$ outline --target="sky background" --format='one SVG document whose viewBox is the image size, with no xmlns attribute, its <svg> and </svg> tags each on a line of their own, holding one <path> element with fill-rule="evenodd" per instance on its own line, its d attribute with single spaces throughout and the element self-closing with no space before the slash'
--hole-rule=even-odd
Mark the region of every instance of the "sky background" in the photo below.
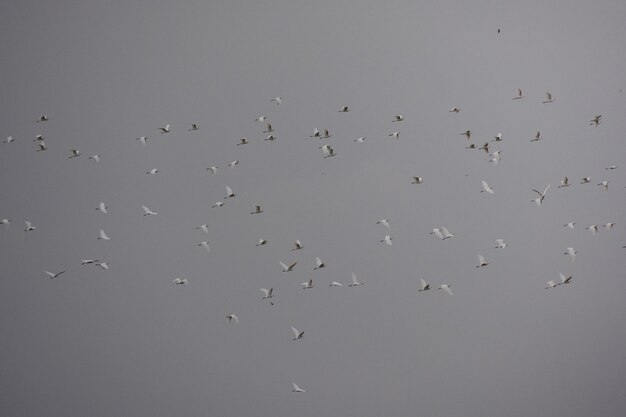
<svg viewBox="0 0 626 417">
<path fill-rule="evenodd" d="M 626 414 L 625 238 L 626 100 L 626 2 L 620 1 L 260 1 L 68 1 L 48 2 L 27 0 L 0 5 L 1 57 L 0 139 L 13 136 L 13 143 L 0 143 L 0 218 L 12 219 L 9 227 L 0 227 L 0 357 L 0 414 L 4 416 L 347 416 L 617 416 Z M 503 154 L 495 167 L 484 152 L 464 148 L 491 140 L 500 131 L 505 139 L 490 146 Z M 440 291 L 418 292 L 419 279 L 453 286 L 453 298 Z M 559 279 L 559 272 L 574 275 L 572 284 L 545 291 L 546 281 Z M 265 142 L 265 124 L 253 120 L 267 115 L 279 139 Z M 441 241 L 428 232 L 445 225 L 456 237 Z M 615 222 L 615 228 L 592 235 L 585 226 Z M 348 284 L 353 271 L 364 286 L 329 287 L 332 280 Z M 548 183 L 550 188 L 541 208 L 530 202 Z M 262 299 L 261 288 L 274 287 L 274 306 Z M 331 130 L 327 140 L 309 138 L 314 128 Z M 110 270 L 79 263 L 90 258 L 108 262 Z M 36 134 L 44 134 L 49 150 L 36 152 Z M 320 145 L 331 144 L 337 156 L 323 159 Z M 291 273 L 282 273 L 279 262 L 299 262 Z M 574 264 L 563 254 L 569 246 L 579 251 Z M 305 332 L 303 340 L 292 341 L 291 325 Z M 490 265 L 477 269 L 477 253 L 485 256 Z M 481 193 L 481 180 L 486 180 L 496 193 Z M 68 272 L 51 281 L 43 270 Z M 187 286 L 172 285 L 175 276 L 189 279 Z M 106 215 L 94 210 L 102 200 L 110 210 Z M 506 249 L 494 249 L 497 237 L 509 243 Z M 315 287 L 304 291 L 300 283 L 313 278 Z M 238 196 L 223 200 L 227 184 Z M 171 133 L 160 135 L 157 128 L 171 123 Z M 570 187 L 557 188 L 564 175 L 570 178 Z M 229 323 L 226 314 L 238 314 L 241 323 Z M 601 114 L 601 125 L 593 128 L 588 121 Z M 68 159 L 72 147 L 81 150 L 81 157 Z M 142 204 L 159 214 L 143 217 Z M 316 256 L 328 265 L 314 272 Z M 291 393 L 293 381 L 308 392 Z M 556 102 L 542 105 L 546 90 Z M 411 184 L 412 176 L 423 176 L 424 184 Z M 392 123 L 394 114 L 404 114 L 404 122 Z M 25 233 L 25 219 L 38 228 Z M 101 228 L 112 240 L 97 240 Z M 209 240 L 211 253 L 196 244 Z M 393 247 L 379 242 L 389 233 Z M 296 238 L 305 248 L 291 252 Z M 520 87 L 526 98 L 512 101 Z M 195 228 L 208 222 L 208 235 Z M 529 142 L 538 129 L 544 139 Z M 250 215 L 255 203 L 265 212 Z M 375 223 L 389 218 L 390 229 Z M 471 142 L 459 134 L 471 129 Z M 608 191 L 595 184 L 608 179 Z M 146 147 L 134 138 L 148 136 Z M 235 146 L 242 136 L 251 144 Z M 282 95 L 281 106 L 269 101 Z M 400 130 L 398 141 L 387 135 Z M 257 248 L 259 237 L 270 243 Z M 576 221 L 574 231 L 562 226 Z M 50 121 L 35 122 L 44 113 Z"/>
</svg>

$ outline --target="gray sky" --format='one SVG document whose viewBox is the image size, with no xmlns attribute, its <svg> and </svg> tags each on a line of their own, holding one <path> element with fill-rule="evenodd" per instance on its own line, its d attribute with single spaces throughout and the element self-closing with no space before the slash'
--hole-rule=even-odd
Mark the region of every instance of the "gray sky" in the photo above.
<svg viewBox="0 0 626 417">
<path fill-rule="evenodd" d="M 614 416 L 626 414 L 626 348 L 624 259 L 626 132 L 626 49 L 626 3 L 619 1 L 575 2 L 451 1 L 428 2 L 235 1 L 15 2 L 2 6 L 0 138 L 14 137 L 14 143 L 0 143 L 0 218 L 12 219 L 9 228 L 0 227 L 0 321 L 1 331 L 0 414 L 68 416 L 321 416 Z M 495 167 L 483 151 L 464 149 L 470 142 L 480 146 L 501 131 L 505 140 L 490 145 L 503 156 Z M 440 291 L 418 292 L 419 280 L 452 285 L 454 298 Z M 546 281 L 559 279 L 559 272 L 573 275 L 573 283 L 545 291 Z M 253 119 L 268 115 L 278 140 L 265 142 L 264 125 Z M 428 232 L 445 225 L 456 237 L 441 241 Z M 365 286 L 328 287 L 333 280 L 348 284 L 353 271 Z M 615 222 L 615 228 L 592 235 L 585 226 Z M 274 306 L 261 299 L 260 287 L 275 288 Z M 530 202 L 547 184 L 552 184 L 540 208 Z M 331 130 L 330 140 L 310 139 L 314 128 Z M 36 134 L 44 134 L 49 150 L 36 152 Z M 109 271 L 79 261 L 90 258 L 108 262 Z M 279 262 L 299 262 L 292 272 L 282 274 Z M 325 159 L 319 147 L 328 143 L 337 156 Z M 305 332 L 303 340 L 292 341 L 291 325 Z M 579 251 L 575 263 L 562 253 L 570 246 Z M 496 194 L 481 193 L 481 180 L 489 182 Z M 51 281 L 43 270 L 68 272 Z M 394 237 L 391 248 L 379 242 L 387 233 Z M 189 279 L 187 286 L 172 285 L 175 276 Z M 316 287 L 305 291 L 299 284 L 312 278 Z M 226 314 L 237 313 L 241 323 L 227 323 Z M 490 265 L 475 269 L 479 252 Z M 24 233 L 24 220 L 30 220 L 38 229 Z M 101 200 L 110 208 L 106 215 L 95 210 Z M 171 123 L 171 134 L 160 135 L 157 128 Z M 494 249 L 497 237 L 510 244 L 504 249 Z M 238 195 L 224 201 L 226 184 Z M 588 122 L 601 113 L 603 122 L 596 128 Z M 328 266 L 313 272 L 318 255 Z M 375 222 L 383 217 L 391 220 L 389 230 Z M 142 204 L 159 213 L 143 217 Z M 81 150 L 81 157 L 68 159 L 72 147 Z M 424 177 L 423 185 L 410 184 L 413 175 Z M 406 115 L 404 122 L 392 123 L 394 113 Z M 308 392 L 291 393 L 292 381 Z M 556 102 L 542 105 L 546 90 Z M 280 107 L 269 100 L 277 95 L 285 98 Z M 512 101 L 519 87 L 527 98 Z M 196 244 L 209 240 L 210 254 Z M 208 222 L 208 235 L 194 228 Z M 97 240 L 101 228 L 112 240 Z M 305 248 L 290 251 L 296 238 Z M 564 175 L 572 185 L 557 188 Z M 265 212 L 249 214 L 258 202 Z M 608 192 L 595 184 L 608 179 Z M 538 129 L 544 139 L 529 142 Z M 134 139 L 148 135 L 146 147 Z M 471 129 L 471 142 L 459 134 Z M 251 144 L 235 146 L 245 136 Z M 399 141 L 387 135 L 400 130 Z M 50 121 L 34 122 L 45 113 Z M 100 163 L 87 158 L 100 153 Z M 574 231 L 562 226 L 576 221 Z M 255 247 L 260 237 L 270 243 Z M 219 199 L 225 207 L 210 208 Z"/>
</svg>

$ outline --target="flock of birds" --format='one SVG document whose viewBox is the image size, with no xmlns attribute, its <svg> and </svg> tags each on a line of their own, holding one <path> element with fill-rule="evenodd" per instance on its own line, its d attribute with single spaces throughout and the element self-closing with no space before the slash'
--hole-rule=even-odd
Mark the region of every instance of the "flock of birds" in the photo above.
<svg viewBox="0 0 626 417">
<path fill-rule="evenodd" d="M 501 160 L 502 152 L 498 150 L 490 150 L 492 146 L 504 140 L 503 133 L 498 133 L 492 140 L 480 146 L 472 142 L 466 149 L 482 150 L 491 157 L 490 162 L 496 166 Z M 273 141 L 277 139 L 276 130 L 267 116 L 259 116 L 254 121 L 264 124 L 265 141 Z M 420 278 L 419 293 L 437 288 L 449 296 L 454 296 L 451 283 L 442 283 L 433 288 L 424 278 Z M 552 289 L 573 283 L 573 276 L 559 273 L 559 281 L 551 280 L 546 283 L 546 289 Z M 346 283 L 334 280 L 326 285 L 332 287 L 358 287 L 364 285 L 353 271 L 350 282 Z M 442 241 L 456 237 L 444 225 L 432 229 L 430 234 Z M 550 189 L 550 183 L 542 189 L 530 189 L 536 196 L 531 202 L 541 207 Z M 212 208 L 219 208 L 224 206 L 226 202 L 239 196 L 230 186 L 226 185 L 224 198 L 212 204 Z M 260 298 L 273 305 L 277 290 L 271 286 L 270 288 L 260 288 L 261 294 Z M 338 154 L 329 142 L 319 146 L 323 158 L 335 158 Z M 34 137 L 37 152 L 43 152 L 49 149 L 43 134 L 39 134 Z M 106 270 L 110 269 L 108 263 L 97 259 L 82 259 L 80 265 L 94 265 Z M 309 138 L 329 139 L 333 136 L 327 128 L 319 130 L 315 128 Z M 290 273 L 299 265 L 297 261 L 286 262 L 278 260 L 282 273 Z M 492 196 L 497 191 L 483 179 L 481 192 Z M 304 331 L 291 327 L 294 342 L 304 340 Z M 50 279 L 57 279 L 66 274 L 66 270 L 55 272 L 43 270 Z M 474 266 L 481 269 L 490 264 L 482 254 L 477 254 L 478 263 Z M 162 136 L 172 133 L 172 125 L 166 124 L 156 129 Z M 175 277 L 171 282 L 176 286 L 184 286 L 190 283 L 187 278 Z M 315 287 L 317 281 L 311 278 L 301 284 L 303 289 L 309 290 Z M 38 228 L 29 220 L 24 220 L 25 232 L 32 233 Z M 396 114 L 389 118 L 391 122 L 400 124 L 406 119 L 404 114 Z M 504 250 L 509 246 L 504 239 L 497 238 L 494 248 Z M 104 215 L 108 215 L 108 205 L 104 202 L 100 202 L 95 209 Z M 596 115 L 588 121 L 591 126 L 598 127 L 602 121 L 602 115 Z M 142 204 L 143 216 L 159 216 L 157 212 Z M 571 262 L 575 262 L 577 251 L 571 246 L 563 253 L 571 258 Z M 225 316 L 230 323 L 237 324 L 241 319 L 236 313 L 230 313 Z M 427 180 L 420 176 L 413 176 L 409 182 L 417 187 Z M 256 216 L 265 212 L 260 204 L 253 204 L 251 214 Z M 317 256 L 313 270 L 326 268 L 326 263 Z M 384 218 L 375 222 L 387 229 L 391 229 L 391 220 Z M 305 248 L 301 240 L 295 240 L 291 251 L 300 251 Z M 556 101 L 551 93 L 547 92 L 541 104 L 550 104 Z M 106 241 L 112 238 L 101 228 L 96 239 Z M 388 246 L 393 246 L 393 237 L 388 234 L 379 241 Z M 72 159 L 81 157 L 80 149 L 70 149 L 68 158 Z M 210 234 L 209 223 L 195 227 L 204 234 Z M 136 137 L 141 146 L 148 146 L 149 136 Z M 35 121 L 41 125 L 48 123 L 50 119 L 49 115 L 44 115 Z M 519 88 L 512 100 L 522 100 L 527 98 Z M 387 135 L 392 139 L 400 140 L 401 131 L 392 131 Z M 209 241 L 200 241 L 197 245 L 210 253 Z M 572 186 L 566 175 L 561 181 L 559 188 Z M 292 391 L 298 393 L 307 392 L 293 381 Z M 285 99 L 281 96 L 270 99 L 276 105 L 282 105 Z M 242 138 L 233 145 L 238 146 L 248 145 L 250 141 L 246 138 Z M 529 142 L 537 142 L 543 139 L 538 130 Z M 596 184 L 608 192 L 609 181 L 605 180 Z M 468 141 L 472 139 L 473 131 L 467 130 L 461 133 Z M 585 228 L 594 234 L 598 232 L 599 226 L 594 224 Z M 13 223 L 9 218 L 2 218 L 0 222 L 7 228 Z M 199 124 L 193 122 L 187 131 L 200 131 Z M 101 155 L 95 154 L 88 158 L 97 163 L 101 163 Z M 609 232 L 615 225 L 614 221 L 601 225 Z M 240 164 L 239 160 L 228 162 L 227 167 L 233 169 Z M 211 174 L 216 174 L 219 167 L 211 166 L 205 169 Z M 268 245 L 268 239 L 259 238 L 256 246 Z M 587 184 L 592 182 L 590 176 L 580 179 L 579 184 Z M 347 113 L 352 110 L 347 106 L 341 106 L 337 112 Z M 449 109 L 449 113 L 458 114 L 462 109 L 456 106 Z M 155 175 L 160 172 L 156 167 L 145 172 L 149 175 Z M 573 230 L 576 226 L 576 222 L 569 222 L 563 226 Z M 3 142 L 9 144 L 15 142 L 14 137 L 10 136 Z M 365 143 L 367 137 L 358 137 L 354 142 Z M 616 165 L 606 167 L 607 171 L 616 170 Z"/>
</svg>

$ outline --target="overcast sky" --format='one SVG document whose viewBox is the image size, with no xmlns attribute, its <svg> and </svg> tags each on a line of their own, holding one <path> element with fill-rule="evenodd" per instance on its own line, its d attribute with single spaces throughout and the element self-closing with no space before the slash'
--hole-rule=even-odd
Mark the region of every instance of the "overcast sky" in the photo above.
<svg viewBox="0 0 626 417">
<path fill-rule="evenodd" d="M 0 142 L 0 219 L 11 219 L 9 227 L 0 226 L 1 416 L 352 416 L 359 417 L 450 416 L 626 416 L 626 278 L 625 274 L 626 132 L 626 1 L 609 1 L 241 1 L 24 1 L 0 5 L 1 98 L 0 115 Z M 500 131 L 504 140 L 490 143 L 490 151 L 502 151 L 496 166 L 480 148 Z M 559 272 L 573 276 L 571 284 L 545 290 L 547 280 L 559 281 Z M 268 116 L 278 140 L 269 141 L 258 116 Z M 443 241 L 428 232 L 445 225 L 455 237 Z M 260 288 L 274 288 L 273 305 L 262 299 Z M 314 128 L 330 130 L 329 139 L 310 138 Z M 541 208 L 530 201 L 550 183 Z M 43 134 L 48 150 L 37 153 L 36 134 Z M 305 332 L 303 340 L 292 341 L 291 325 Z M 292 272 L 282 273 L 279 262 L 298 263 Z M 322 144 L 331 145 L 337 155 L 324 159 Z M 96 259 L 110 266 L 81 265 L 81 259 Z M 348 288 L 353 271 L 364 285 Z M 575 263 L 564 253 L 569 246 L 578 251 Z M 434 290 L 418 293 L 422 277 Z M 435 289 L 449 283 L 454 297 Z M 483 179 L 496 191 L 481 194 Z M 174 277 L 188 278 L 188 285 L 173 285 Z M 95 210 L 102 200 L 108 207 L 108 215 Z M 303 290 L 301 283 L 313 278 L 314 288 Z M 602 115 L 599 127 L 588 124 L 595 115 Z M 480 253 L 490 264 L 476 269 Z M 144 217 L 142 204 L 159 214 Z M 254 204 L 261 204 L 264 213 L 251 215 Z M 52 280 L 44 271 L 67 272 Z M 425 178 L 421 185 L 411 184 L 413 175 Z M 168 124 L 172 132 L 160 135 L 158 128 Z M 327 266 L 314 271 L 316 256 Z M 227 314 L 237 314 L 240 323 L 228 322 Z M 307 392 L 292 393 L 292 381 Z M 237 197 L 224 199 L 229 185 Z M 98 240 L 102 228 L 112 240 Z M 543 104 L 548 90 L 556 101 Z M 296 238 L 305 248 L 291 251 Z M 572 185 L 557 187 L 565 175 Z M 375 223 L 389 218 L 390 229 Z M 520 87 L 525 98 L 512 101 Z M 27 219 L 37 228 L 25 233 Z M 195 228 L 208 223 L 208 235 Z M 584 228 L 597 223 L 597 235 Z M 499 237 L 509 246 L 495 249 Z M 393 246 L 379 241 L 390 234 Z M 208 240 L 210 253 L 197 244 Z M 148 136 L 145 147 L 135 138 Z M 282 95 L 280 106 L 269 100 Z M 460 134 L 471 129 L 471 141 Z M 242 136 L 251 143 L 236 146 Z M 542 140 L 530 142 L 539 130 Z"/>
</svg>

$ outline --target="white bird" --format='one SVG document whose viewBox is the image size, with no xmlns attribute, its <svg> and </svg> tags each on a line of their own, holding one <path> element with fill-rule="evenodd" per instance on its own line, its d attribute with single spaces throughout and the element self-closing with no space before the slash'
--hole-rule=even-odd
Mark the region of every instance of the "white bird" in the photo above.
<svg viewBox="0 0 626 417">
<path fill-rule="evenodd" d="M 104 270 L 108 270 L 109 268 L 109 266 L 107 262 L 101 262 L 96 264 L 98 265 L 98 266 Z"/>
<path fill-rule="evenodd" d="M 395 131 L 390 133 L 387 135 L 395 139 L 399 139 L 400 133 L 401 132 Z"/>
<path fill-rule="evenodd" d="M 322 138 L 329 138 L 333 135 L 330 134 L 328 129 L 324 129 L 324 132 Z"/>
<path fill-rule="evenodd" d="M 386 227 L 389 228 L 390 228 L 390 225 L 388 219 L 382 219 L 378 221 L 377 220 L 376 224 L 381 224 Z"/>
<path fill-rule="evenodd" d="M 431 289 L 429 284 L 422 278 L 420 278 L 420 280 L 421 288 L 417 291 L 426 291 Z"/>
<path fill-rule="evenodd" d="M 495 135 L 494 140 L 494 141 L 499 142 L 497 141 L 501 141 L 503 140 L 503 136 L 502 133 L 499 133 Z"/>
<path fill-rule="evenodd" d="M 295 266 L 296 266 L 297 262 L 294 262 L 290 265 L 289 266 L 284 263 L 281 261 L 280 260 L 280 264 L 283 270 L 282 272 L 287 272 L 292 271 Z"/>
<path fill-rule="evenodd" d="M 438 289 L 444 290 L 448 295 L 453 296 L 453 293 L 450 287 L 452 286 L 447 284 L 442 284 Z"/>
<path fill-rule="evenodd" d="M 443 232 L 443 239 L 451 238 L 455 236 L 455 235 L 450 233 L 446 227 L 442 226 L 441 229 L 442 234 Z"/>
<path fill-rule="evenodd" d="M 273 129 L 272 124 L 268 123 L 266 123 L 266 130 L 263 131 L 263 133 L 271 133 L 275 131 L 275 129 Z"/>
<path fill-rule="evenodd" d="M 262 298 L 263 299 L 268 299 L 273 297 L 273 288 L 265 289 L 267 288 L 261 288 L 260 290 L 262 291 L 264 295 Z"/>
<path fill-rule="evenodd" d="M 94 264 L 98 264 L 96 263 L 100 262 L 100 261 L 96 259 L 85 259 L 81 260 L 81 265 Z"/>
<path fill-rule="evenodd" d="M 494 194 L 494 190 L 490 187 L 486 181 L 482 180 L 481 182 L 483 190 L 482 188 L 481 192 L 486 192 L 490 194 Z"/>
<path fill-rule="evenodd" d="M 42 141 L 46 138 L 41 134 L 38 134 L 34 137 L 36 138 L 32 141 Z"/>
<path fill-rule="evenodd" d="M 227 164 L 232 168 L 233 168 L 240 163 L 239 160 L 234 160 L 236 161 L 233 161 Z"/>
<path fill-rule="evenodd" d="M 335 153 L 333 148 L 329 145 L 322 145 L 324 146 L 320 147 L 325 155 L 324 158 L 335 156 Z"/>
<path fill-rule="evenodd" d="M 491 154 L 492 158 L 489 162 L 491 162 L 495 165 L 497 165 L 501 158 L 501 151 L 495 151 Z"/>
<path fill-rule="evenodd" d="M 251 214 L 256 214 L 263 213 L 263 211 L 260 205 L 254 205 L 254 211 L 251 212 Z"/>
<path fill-rule="evenodd" d="M 593 235 L 596 235 L 598 230 L 598 226 L 594 224 L 589 226 L 586 229 L 590 231 Z"/>
<path fill-rule="evenodd" d="M 302 283 L 303 289 L 310 289 L 314 287 L 313 280 L 311 279 L 307 281 Z"/>
<path fill-rule="evenodd" d="M 212 208 L 221 207 L 225 204 L 221 201 L 217 201 L 213 206 L 211 206 Z"/>
<path fill-rule="evenodd" d="M 488 264 L 488 263 L 485 259 L 481 254 L 476 255 L 478 256 L 479 264 L 475 266 L 478 268 L 479 267 L 487 266 Z"/>
<path fill-rule="evenodd" d="M 551 280 L 546 283 L 547 287 L 546 285 L 545 289 L 550 289 L 555 288 L 558 284 L 555 283 L 555 281 Z"/>
<path fill-rule="evenodd" d="M 446 239 L 439 228 L 434 228 L 430 234 L 434 234 L 435 235 L 442 240 Z"/>
<path fill-rule="evenodd" d="M 533 191 L 539 195 L 540 196 L 536 199 L 530 201 L 532 202 L 535 202 L 535 204 L 540 207 L 550 186 L 550 184 L 548 184 L 546 188 L 545 188 L 543 192 L 539 192 L 538 190 L 534 189 L 531 190 Z"/>
<path fill-rule="evenodd" d="M 209 242 L 207 241 L 203 241 L 199 243 L 198 242 L 198 246 L 203 246 L 206 250 L 209 254 L 211 250 L 210 249 Z"/>
<path fill-rule="evenodd" d="M 206 168 L 206 170 L 212 172 L 210 173 L 215 174 L 218 168 L 219 167 L 213 166 Z"/>
<path fill-rule="evenodd" d="M 558 188 L 566 187 L 570 185 L 569 182 L 568 178 L 566 175 L 561 181 L 561 182 Z"/>
<path fill-rule="evenodd" d="M 600 120 L 602 116 L 603 115 L 596 115 L 590 122 L 589 124 L 591 125 L 595 125 L 596 128 L 601 122 L 600 121 Z"/>
<path fill-rule="evenodd" d="M 87 159 L 94 160 L 96 162 L 100 162 L 100 156 L 99 154 L 95 154 L 91 156 Z"/>
<path fill-rule="evenodd" d="M 195 228 L 197 229 L 195 230 L 202 230 L 203 232 L 208 234 L 209 232 L 208 228 L 209 226 L 208 224 L 204 224 Z"/>
<path fill-rule="evenodd" d="M 513 100 L 516 100 L 525 98 L 525 96 L 523 96 L 523 94 L 522 90 L 518 88 L 518 91 L 517 96 L 514 97 Z"/>
<path fill-rule="evenodd" d="M 293 250 L 299 250 L 303 248 L 303 246 L 300 241 L 301 240 L 296 240 L 294 243 L 294 248 L 290 249 Z"/>
<path fill-rule="evenodd" d="M 495 248 L 506 248 L 506 247 L 508 244 L 503 241 L 505 240 L 501 239 L 496 239 L 496 244 Z"/>
<path fill-rule="evenodd" d="M 399 122 L 404 121 L 405 118 L 404 115 L 400 114 L 396 115 L 394 115 L 394 120 L 393 118 L 392 122 Z"/>
<path fill-rule="evenodd" d="M 607 231 L 611 230 L 612 228 L 615 224 L 616 223 L 610 222 L 603 225 L 603 227 L 605 227 Z"/>
<path fill-rule="evenodd" d="M 333 283 L 332 281 L 330 285 L 329 283 L 329 286 L 334 286 L 343 287 L 343 284 L 339 282 L 335 281 L 333 281 Z"/>
<path fill-rule="evenodd" d="M 38 151 L 44 151 L 48 149 L 46 144 L 42 139 L 40 142 L 39 140 L 37 144 L 38 146 L 37 152 Z"/>
<path fill-rule="evenodd" d="M 597 185 L 602 186 L 604 187 L 605 191 L 608 191 L 608 186 L 609 182 L 605 180 L 606 181 L 602 181 L 602 182 L 597 184 Z"/>
<path fill-rule="evenodd" d="M 268 141 L 274 141 L 278 138 L 277 137 L 273 135 L 270 135 L 268 136 L 263 140 Z"/>
<path fill-rule="evenodd" d="M 380 242 L 384 242 L 385 243 L 389 246 L 393 245 L 392 244 L 392 240 L 393 238 L 389 235 L 387 235 L 383 238 L 385 239 L 380 240 Z"/>
<path fill-rule="evenodd" d="M 366 138 L 367 137 L 360 137 L 358 138 L 353 140 L 354 142 L 363 143 L 365 142 Z"/>
<path fill-rule="evenodd" d="M 188 130 L 189 131 L 194 131 L 199 130 L 199 125 L 195 123 L 194 122 Z"/>
<path fill-rule="evenodd" d="M 575 259 L 576 255 L 578 252 L 571 247 L 568 247 L 566 252 L 563 254 L 569 255 L 573 263 L 574 261 L 575 263 Z"/>
<path fill-rule="evenodd" d="M 348 106 L 344 106 L 342 107 L 337 111 L 342 112 L 349 112 L 350 110 Z"/>
<path fill-rule="evenodd" d="M 156 215 L 159 214 L 151 210 L 146 206 L 144 205 L 142 205 L 142 208 L 144 212 L 143 216 L 154 215 Z"/>
<path fill-rule="evenodd" d="M 25 225 L 26 225 L 25 231 L 32 231 L 36 229 L 36 226 L 32 226 L 34 225 L 29 221 L 25 221 Z"/>
<path fill-rule="evenodd" d="M 560 285 L 567 284 L 571 283 L 572 277 L 572 275 L 567 276 L 567 277 L 563 274 L 559 272 L 560 280 L 561 280 L 559 284 Z"/>
<path fill-rule="evenodd" d="M 424 180 L 423 177 L 415 176 L 413 176 L 413 182 L 412 180 L 411 184 L 419 184 L 423 183 Z"/>
<path fill-rule="evenodd" d="M 269 242 L 265 239 L 260 238 L 257 243 L 256 246 L 260 246 L 265 245 Z"/>
<path fill-rule="evenodd" d="M 231 198 L 236 196 L 236 195 L 233 191 L 229 186 L 225 186 L 227 195 L 223 198 Z"/>
<path fill-rule="evenodd" d="M 69 157 L 70 158 L 75 158 L 79 156 L 80 156 L 80 151 L 77 149 L 72 149 L 70 150 L 71 154 Z"/>
<path fill-rule="evenodd" d="M 303 338 L 304 332 L 299 331 L 299 330 L 292 326 L 291 329 L 294 335 L 294 339 L 291 340 L 295 341 Z"/>
<path fill-rule="evenodd" d="M 574 228 L 576 223 L 574 222 L 570 222 L 566 224 L 565 223 L 564 227 L 567 227 L 571 229 L 572 231 Z"/>
<path fill-rule="evenodd" d="M 246 139 L 248 138 L 242 137 L 244 138 L 241 138 L 239 142 L 235 145 L 244 145 L 249 143 L 250 142 Z"/>
<path fill-rule="evenodd" d="M 153 175 L 159 172 L 159 170 L 155 168 L 153 169 L 152 169 L 146 172 L 146 174 Z"/>
<path fill-rule="evenodd" d="M 169 133 L 170 131 L 170 124 L 167 124 L 163 127 L 158 128 L 161 134 Z"/>
<path fill-rule="evenodd" d="M 14 138 L 12 136 L 8 136 L 5 141 L 2 142 L 6 143 L 10 143 L 14 141 Z"/>
<path fill-rule="evenodd" d="M 531 142 L 536 141 L 538 141 L 542 139 L 540 131 L 537 131 L 534 137 L 530 140 Z"/>
<path fill-rule="evenodd" d="M 148 137 L 144 136 L 142 136 L 135 139 L 138 140 L 139 140 L 141 144 L 145 146 L 147 142 Z"/>
<path fill-rule="evenodd" d="M 307 391 L 301 388 L 294 382 L 292 382 L 292 392 L 301 393 L 303 393 Z"/>
<path fill-rule="evenodd" d="M 181 278 L 177 277 L 171 282 L 174 283 L 176 285 L 184 285 L 188 284 L 188 280 L 185 278 Z"/>
<path fill-rule="evenodd" d="M 326 266 L 324 262 L 318 257 L 316 257 L 316 267 L 313 269 L 315 270 L 323 268 Z"/>
<path fill-rule="evenodd" d="M 608 167 L 605 167 L 605 170 L 614 170 L 618 167 L 616 165 L 612 165 Z"/>
<path fill-rule="evenodd" d="M 319 138 L 321 134 L 320 133 L 318 129 L 316 128 L 314 128 L 313 133 L 310 137 L 315 138 Z"/>
<path fill-rule="evenodd" d="M 229 322 L 234 321 L 235 323 L 239 323 L 239 317 L 235 314 L 230 314 L 225 317 L 227 317 Z"/>
<path fill-rule="evenodd" d="M 275 97 L 270 100 L 271 102 L 275 102 L 278 105 L 282 104 L 283 97 L 281 96 L 277 96 L 279 97 Z"/>
<path fill-rule="evenodd" d="M 7 218 L 2 218 L 4 219 L 0 220 L 0 224 L 4 224 L 6 229 L 7 228 L 8 228 L 11 222 L 11 220 Z"/>
<path fill-rule="evenodd" d="M 50 278 L 51 279 L 57 278 L 60 275 L 66 272 L 67 271 L 61 271 L 57 273 L 53 273 L 48 271 L 44 271 Z"/>
<path fill-rule="evenodd" d="M 105 214 L 109 213 L 108 212 L 108 208 L 104 202 L 100 202 L 98 207 L 95 209 L 98 210 L 102 213 Z"/>
<path fill-rule="evenodd" d="M 269 118 L 266 116 L 260 116 L 255 119 L 255 121 L 264 122 Z"/>
<path fill-rule="evenodd" d="M 98 240 L 110 240 L 112 239 L 108 236 L 107 235 L 103 229 L 100 229 L 99 234 Z"/>
<path fill-rule="evenodd" d="M 461 109 L 460 108 L 455 106 L 456 107 L 452 107 L 449 111 L 449 112 L 453 112 L 456 113 L 460 112 Z"/>
<path fill-rule="evenodd" d="M 353 271 L 352 276 L 352 283 L 348 285 L 350 287 L 363 285 L 364 284 L 358 281 L 355 273 Z"/>
<path fill-rule="evenodd" d="M 584 184 L 592 182 L 591 181 L 591 177 L 585 177 L 581 179 L 580 184 Z"/>
<path fill-rule="evenodd" d="M 553 98 L 551 93 L 547 92 L 545 93 L 546 97 L 546 100 L 542 101 L 543 104 L 550 103 L 554 102 L 555 100 Z"/>
<path fill-rule="evenodd" d="M 49 116 L 44 114 L 45 115 L 43 115 L 37 120 L 35 121 L 38 122 L 44 122 L 49 120 Z"/>
</svg>

